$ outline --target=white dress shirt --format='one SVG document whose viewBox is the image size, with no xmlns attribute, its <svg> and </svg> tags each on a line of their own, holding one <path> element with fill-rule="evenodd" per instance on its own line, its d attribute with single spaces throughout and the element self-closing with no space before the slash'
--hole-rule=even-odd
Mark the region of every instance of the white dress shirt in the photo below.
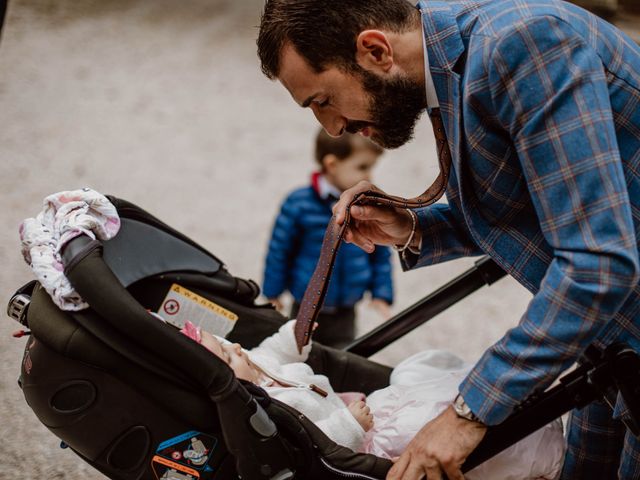
<svg viewBox="0 0 640 480">
<path fill-rule="evenodd" d="M 425 84 L 427 104 L 429 110 L 435 108 L 439 108 L 439 104 L 432 76 L 431 75 L 429 65 L 429 60 L 428 53 L 426 45 L 426 41 L 424 33 L 424 25 L 421 20 L 421 26 L 423 46 L 424 69 L 425 71 Z M 421 12 L 422 16 L 425 14 Z"/>
</svg>

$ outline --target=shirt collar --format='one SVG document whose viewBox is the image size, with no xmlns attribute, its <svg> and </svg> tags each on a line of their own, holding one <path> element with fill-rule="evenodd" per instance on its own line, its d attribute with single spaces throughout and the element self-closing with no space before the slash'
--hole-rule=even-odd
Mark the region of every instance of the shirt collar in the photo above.
<svg viewBox="0 0 640 480">
<path fill-rule="evenodd" d="M 329 182 L 324 175 L 318 175 L 318 193 L 320 197 L 324 200 L 331 199 L 338 199 L 341 193 L 339 189 Z"/>
<path fill-rule="evenodd" d="M 424 24 L 422 18 L 424 14 L 420 8 L 421 16 L 421 27 L 423 47 L 423 52 L 425 76 L 425 85 L 427 104 L 429 111 L 435 108 L 439 108 L 439 104 L 432 76 L 430 71 L 428 51 L 426 45 L 426 41 L 424 29 Z"/>
</svg>

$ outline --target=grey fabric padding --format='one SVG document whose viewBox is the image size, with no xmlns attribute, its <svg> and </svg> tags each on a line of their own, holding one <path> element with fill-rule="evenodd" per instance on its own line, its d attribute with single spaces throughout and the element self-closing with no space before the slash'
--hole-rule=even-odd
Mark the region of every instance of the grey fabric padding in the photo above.
<svg viewBox="0 0 640 480">
<path fill-rule="evenodd" d="M 110 240 L 103 243 L 103 258 L 120 282 L 126 287 L 139 280 L 163 273 L 175 271 L 187 272 L 192 271 L 207 275 L 213 275 L 220 269 L 221 265 L 216 259 L 195 247 L 160 229 L 149 225 L 140 221 L 127 218 L 121 218 L 121 228 L 117 235 Z"/>
</svg>

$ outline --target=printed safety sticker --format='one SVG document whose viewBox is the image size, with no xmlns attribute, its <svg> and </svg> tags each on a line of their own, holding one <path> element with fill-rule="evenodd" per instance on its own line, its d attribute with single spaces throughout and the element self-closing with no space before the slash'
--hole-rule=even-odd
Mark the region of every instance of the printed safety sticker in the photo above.
<svg viewBox="0 0 640 480">
<path fill-rule="evenodd" d="M 188 321 L 208 332 L 224 337 L 232 330 L 238 318 L 237 314 L 177 284 L 173 284 L 164 299 L 157 313 L 168 323 L 180 328 Z"/>
</svg>

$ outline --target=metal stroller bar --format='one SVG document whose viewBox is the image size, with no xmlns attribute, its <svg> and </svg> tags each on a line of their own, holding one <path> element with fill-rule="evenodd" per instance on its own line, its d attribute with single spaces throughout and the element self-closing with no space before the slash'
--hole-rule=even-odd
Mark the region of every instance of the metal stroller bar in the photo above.
<svg viewBox="0 0 640 480">
<path fill-rule="evenodd" d="M 462 471 L 467 472 L 555 419 L 575 408 L 582 408 L 596 400 L 604 399 L 609 403 L 615 402 L 615 393 L 620 393 L 628 409 L 628 414 L 621 419 L 637 438 L 640 434 L 639 422 L 640 418 L 640 356 L 626 345 L 618 344 L 609 346 L 603 352 L 592 346 L 587 348 L 578 368 L 561 378 L 559 384 L 545 392 L 532 396 L 520 405 L 513 414 L 500 424 L 489 427 L 484 438 L 463 464 Z"/>
<path fill-rule="evenodd" d="M 0 1 L 0 33 L 2 32 L 2 28 L 4 23 L 7 6 L 8 1 Z"/>
<path fill-rule="evenodd" d="M 451 306 L 483 286 L 493 284 L 507 274 L 492 260 L 488 257 L 484 257 L 477 261 L 473 267 L 441 287 L 418 302 L 399 313 L 381 325 L 364 335 L 348 346 L 345 350 L 365 357 L 369 357 L 431 319 Z"/>
<path fill-rule="evenodd" d="M 467 459 L 462 468 L 462 472 L 467 472 L 559 417 L 576 408 L 581 408 L 596 400 L 604 399 L 609 401 L 611 395 L 620 392 L 630 412 L 623 420 L 631 432 L 636 436 L 640 436 L 640 357 L 636 352 L 624 345 L 611 345 L 603 352 L 592 346 L 586 350 L 578 368 L 561 378 L 558 385 L 546 391 L 534 395 L 523 402 L 510 417 L 500 424 L 489 428 L 483 440 Z M 490 257 L 482 257 L 473 267 L 349 345 L 345 350 L 366 357 L 371 356 L 437 315 L 484 285 L 491 285 L 507 274 Z"/>
</svg>

